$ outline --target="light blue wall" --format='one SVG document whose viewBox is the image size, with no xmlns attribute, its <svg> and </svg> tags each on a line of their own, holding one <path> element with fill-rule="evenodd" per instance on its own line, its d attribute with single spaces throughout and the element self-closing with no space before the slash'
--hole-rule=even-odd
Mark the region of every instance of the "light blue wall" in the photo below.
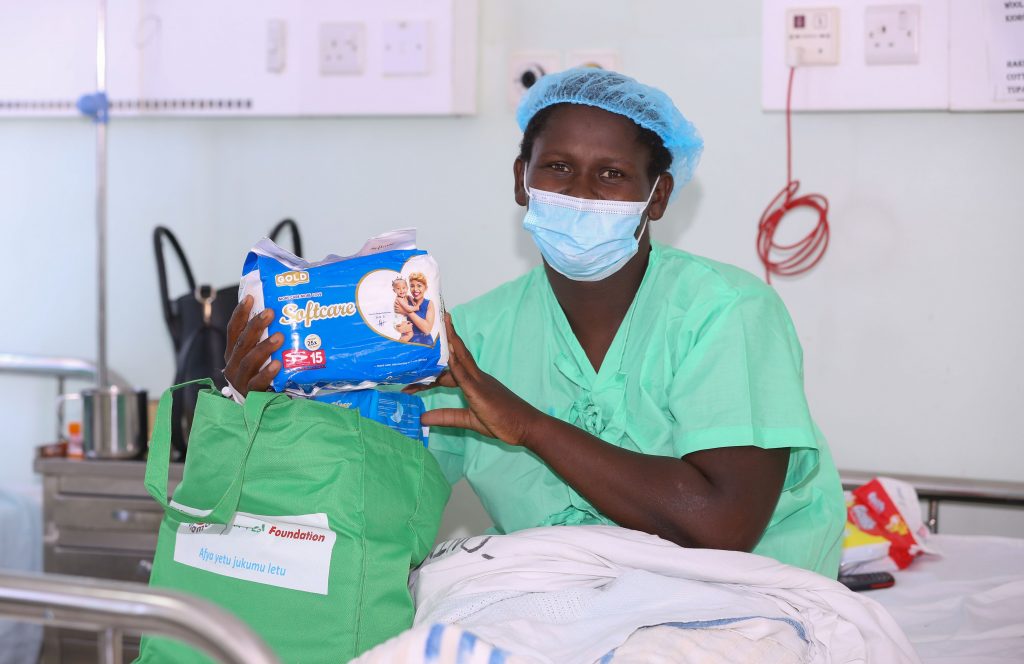
<svg viewBox="0 0 1024 664">
<path fill-rule="evenodd" d="M 133 120 L 113 123 L 110 141 L 110 357 L 114 367 L 156 395 L 173 377 L 169 343 L 158 306 L 150 237 L 154 224 L 167 224 L 181 235 L 199 278 L 222 286 L 236 278 L 245 251 L 272 223 L 286 215 L 300 220 L 309 255 L 356 250 L 368 234 L 412 224 L 443 267 L 447 302 L 460 303 L 521 272 L 539 259 L 521 230 L 512 195 L 511 165 L 519 135 L 506 100 L 506 57 L 515 50 L 617 49 L 626 72 L 664 88 L 703 132 L 708 146 L 697 177 L 653 233 L 664 242 L 758 271 L 753 248 L 758 216 L 785 179 L 783 116 L 759 110 L 760 3 L 522 1 L 481 0 L 479 114 L 468 118 L 268 120 Z M 840 466 L 998 479 L 1024 478 L 1019 413 L 1024 405 L 1023 290 L 1024 202 L 1021 191 L 1024 114 L 830 113 L 795 117 L 795 169 L 806 190 L 828 194 L 832 204 L 833 243 L 823 264 L 810 275 L 778 284 L 805 345 L 808 396 Z M 84 121 L 0 121 L 0 216 L 6 248 L 1 284 L 5 309 L 0 327 L 0 350 L 90 356 L 94 354 L 93 132 Z M 52 381 L 0 378 L 3 460 L 0 481 L 28 479 L 32 447 L 53 437 Z"/>
</svg>

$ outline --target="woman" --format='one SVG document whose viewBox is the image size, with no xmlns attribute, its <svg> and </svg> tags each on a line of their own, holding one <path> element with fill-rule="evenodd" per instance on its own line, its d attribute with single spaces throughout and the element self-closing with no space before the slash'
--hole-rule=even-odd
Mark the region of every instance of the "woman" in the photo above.
<svg viewBox="0 0 1024 664">
<path fill-rule="evenodd" d="M 801 350 L 787 312 L 774 291 L 746 272 L 651 242 L 648 222 L 660 220 L 674 191 L 689 180 L 703 143 L 665 94 L 612 71 L 578 69 L 544 77 L 530 90 L 517 115 L 525 136 L 513 167 L 516 203 L 528 207 L 524 223 L 541 252 L 544 265 L 455 310 L 445 323 L 450 346 L 449 370 L 425 396 L 431 409 L 422 419 L 431 429 L 430 447 L 451 481 L 465 475 L 501 533 L 547 525 L 613 524 L 657 535 L 682 546 L 752 551 L 835 578 L 845 513 L 839 480 L 826 445 L 809 414 L 803 391 Z M 278 367 L 256 371 L 282 339 L 256 343 L 271 314 L 245 325 L 249 305 L 241 304 L 230 326 L 227 377 L 236 386 L 265 390 Z"/>
</svg>

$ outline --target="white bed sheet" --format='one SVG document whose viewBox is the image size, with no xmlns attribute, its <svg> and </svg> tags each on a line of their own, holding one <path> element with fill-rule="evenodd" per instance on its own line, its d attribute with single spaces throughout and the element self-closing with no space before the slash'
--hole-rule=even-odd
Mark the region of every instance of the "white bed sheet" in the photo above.
<svg viewBox="0 0 1024 664">
<path fill-rule="evenodd" d="M 940 535 L 930 537 L 927 544 L 941 552 L 942 556 L 921 556 L 907 569 L 895 573 L 896 585 L 888 589 L 865 593 L 887 608 L 910 640 L 924 664 L 1000 664 L 1024 662 L 1024 539 L 982 536 Z"/>
<path fill-rule="evenodd" d="M 918 658 L 891 616 L 876 602 L 822 576 L 750 553 L 681 547 L 652 535 L 615 526 L 543 526 L 506 535 L 483 536 L 440 544 L 411 578 L 417 625 L 456 624 L 493 646 L 533 662 L 614 662 L 614 651 L 629 641 L 639 628 L 664 624 L 690 630 L 728 629 L 743 638 L 732 639 L 731 654 L 709 661 L 734 662 L 736 654 L 750 651 L 749 643 L 770 638 L 801 662 L 918 663 Z M 719 643 L 707 652 L 719 652 Z"/>
</svg>

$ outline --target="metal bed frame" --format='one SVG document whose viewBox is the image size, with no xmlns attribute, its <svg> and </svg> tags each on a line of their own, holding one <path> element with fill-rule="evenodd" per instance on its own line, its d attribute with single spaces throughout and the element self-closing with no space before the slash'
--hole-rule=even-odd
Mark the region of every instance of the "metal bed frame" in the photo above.
<svg viewBox="0 0 1024 664">
<path fill-rule="evenodd" d="M 210 602 L 181 593 L 153 588 L 143 584 L 111 581 L 64 575 L 0 572 L 0 616 L 22 621 L 99 632 L 98 661 L 104 664 L 119 664 L 123 663 L 122 636 L 126 634 L 145 634 L 173 638 L 204 651 L 208 655 L 227 664 L 280 664 L 279 660 L 266 644 L 242 621 Z"/>
<path fill-rule="evenodd" d="M 853 489 L 879 476 L 889 477 L 906 482 L 914 486 L 919 498 L 927 503 L 927 517 L 925 523 L 933 534 L 938 532 L 939 524 L 939 507 L 942 502 L 950 502 L 1017 507 L 1024 507 L 1024 483 L 1018 482 L 983 480 L 975 480 L 896 473 L 869 472 L 853 470 L 845 471 L 840 469 L 840 476 L 844 489 Z"/>
</svg>

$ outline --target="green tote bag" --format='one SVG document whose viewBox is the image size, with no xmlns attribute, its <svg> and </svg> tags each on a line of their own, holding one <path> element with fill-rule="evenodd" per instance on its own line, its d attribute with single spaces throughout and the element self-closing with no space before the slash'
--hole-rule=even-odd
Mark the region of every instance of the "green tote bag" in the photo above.
<svg viewBox="0 0 1024 664">
<path fill-rule="evenodd" d="M 191 383 L 171 387 L 160 399 L 146 470 L 146 490 L 165 507 L 150 584 L 187 592 L 217 603 L 247 622 L 286 663 L 345 662 L 411 626 L 414 610 L 407 584 L 409 571 L 430 552 L 450 490 L 434 457 L 419 443 L 345 408 L 271 393 L 250 393 L 243 406 L 221 395 L 207 379 L 199 393 L 182 480 L 170 501 L 167 496 L 172 392 Z M 138 663 L 210 663 L 207 657 L 175 641 L 144 636 Z"/>
</svg>

